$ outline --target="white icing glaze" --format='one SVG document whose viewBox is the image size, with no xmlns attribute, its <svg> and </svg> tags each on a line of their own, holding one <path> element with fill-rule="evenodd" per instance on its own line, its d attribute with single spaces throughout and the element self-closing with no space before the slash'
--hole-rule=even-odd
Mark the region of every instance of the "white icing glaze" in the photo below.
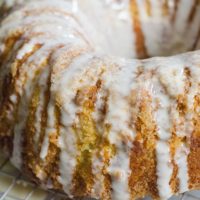
<svg viewBox="0 0 200 200">
<path fill-rule="evenodd" d="M 135 85 L 133 84 L 134 74 L 138 63 L 136 61 L 135 63 L 131 63 L 131 65 L 122 66 L 118 66 L 117 72 L 112 73 L 112 70 L 110 74 L 107 73 L 105 79 L 103 76 L 103 81 L 105 82 L 105 86 L 110 92 L 109 98 L 108 101 L 108 111 L 105 122 L 111 125 L 112 126 L 111 131 L 109 135 L 110 142 L 115 144 L 115 143 L 118 139 L 118 137 L 127 137 L 132 140 L 134 139 L 135 134 L 131 129 L 129 125 L 130 114 L 129 109 L 128 97 L 132 90 Z M 121 133 L 116 135 L 116 132 L 121 132 Z"/>
<path fill-rule="evenodd" d="M 130 198 L 129 194 L 128 181 L 130 174 L 129 160 L 130 156 L 130 150 L 132 146 L 132 141 L 134 140 L 135 134 L 130 125 L 130 110 L 129 99 L 128 97 L 132 90 L 134 85 L 133 82 L 135 70 L 138 63 L 136 62 L 129 65 L 127 62 L 125 66 L 121 65 L 122 66 L 115 66 L 115 68 L 120 68 L 115 72 L 107 73 L 105 78 L 103 79 L 106 88 L 110 91 L 107 106 L 108 104 L 108 110 L 105 122 L 111 125 L 111 129 L 109 135 L 110 143 L 115 145 L 117 149 L 117 153 L 115 157 L 110 161 L 110 165 L 108 169 L 110 175 L 113 181 L 112 188 L 112 199 L 128 199 Z"/>
<path fill-rule="evenodd" d="M 169 95 L 173 98 L 177 97 L 179 94 L 183 94 L 184 90 L 185 81 L 184 80 L 184 74 L 183 76 L 184 71 L 183 62 L 181 58 L 177 58 L 173 57 L 175 58 L 170 62 L 170 58 L 165 64 L 166 65 L 158 68 L 159 78 L 164 87 L 167 89 L 168 95 Z M 166 67 L 168 67 L 168 70 L 166 70 Z"/>
<path fill-rule="evenodd" d="M 76 155 L 76 147 L 75 149 L 76 142 L 73 130 L 69 128 L 61 128 L 60 130 L 60 134 L 59 145 L 61 150 L 60 157 L 60 177 L 58 177 L 59 182 L 63 185 L 63 189 L 66 193 L 68 195 L 72 197 L 70 189 L 71 189 L 71 183 L 73 174 L 73 170 L 75 169 L 76 164 L 76 160 L 74 159 Z M 67 130 L 67 135 L 66 133 Z"/>
<path fill-rule="evenodd" d="M 157 141 L 156 146 L 157 169 L 157 185 L 159 194 L 161 199 L 165 199 L 169 198 L 172 194 L 172 192 L 169 184 L 172 173 L 172 165 L 170 164 L 171 160 L 170 151 L 168 141 L 171 137 L 171 130 L 172 122 L 170 114 L 170 110 L 171 106 L 174 102 L 166 92 L 165 89 L 169 87 L 167 84 L 166 88 L 163 87 L 162 78 L 167 76 L 164 76 L 165 61 L 163 58 L 162 60 L 158 58 L 153 60 L 150 62 L 146 62 L 145 65 L 149 71 L 151 78 L 150 77 L 145 81 L 146 85 L 146 90 L 149 91 L 152 96 L 152 105 L 151 105 L 155 111 L 153 115 L 156 123 L 157 129 L 157 134 L 159 138 L 159 141 Z M 154 76 L 151 75 L 152 70 L 154 70 Z M 157 76 L 158 73 L 161 76 Z M 170 72 L 171 65 L 169 69 Z M 174 83 L 174 77 L 173 80 Z"/>
<path fill-rule="evenodd" d="M 172 174 L 172 166 L 170 163 L 171 158 L 170 157 L 170 152 L 169 147 L 167 143 L 162 141 L 158 141 L 156 145 L 157 163 L 157 172 L 158 178 L 157 182 L 158 186 L 159 194 L 162 200 L 167 199 L 172 196 L 172 192 L 170 186 L 169 187 L 170 178 Z"/>
<path fill-rule="evenodd" d="M 53 101 L 52 96 L 48 105 L 47 111 L 48 110 L 47 116 L 48 116 L 46 129 L 45 130 L 45 134 L 44 139 L 41 150 L 40 154 L 40 158 L 43 159 L 47 156 L 49 147 L 49 137 L 52 133 L 52 135 L 56 133 L 57 129 L 56 131 L 55 112 L 55 107 L 54 107 L 55 105 Z"/>
<path fill-rule="evenodd" d="M 137 91 L 138 101 L 142 101 L 143 97 L 141 92 L 144 88 L 148 92 L 152 99 L 153 117 L 157 128 L 158 140 L 156 144 L 157 172 L 157 181 L 160 197 L 165 200 L 173 194 L 169 184 L 172 173 L 172 167 L 168 141 L 171 137 L 172 121 L 179 117 L 176 107 L 176 100 L 177 96 L 184 93 L 185 80 L 184 69 L 187 65 L 191 69 L 192 79 L 192 88 L 188 94 L 188 104 L 190 112 L 187 114 L 184 126 L 177 131 L 178 136 L 190 136 L 193 129 L 191 122 L 192 116 L 193 97 L 198 91 L 199 73 L 199 52 L 194 53 L 196 57 L 190 54 L 163 59 L 157 58 L 143 61 L 119 59 L 101 56 L 102 53 L 130 57 L 136 56 L 134 43 L 136 38 L 133 29 L 134 22 L 132 22 L 129 4 L 129 0 L 121 1 L 111 0 L 95 1 L 91 0 L 57 1 L 40 1 L 36 0 L 24 3 L 20 9 L 14 12 L 2 21 L 0 32 L 0 50 L 4 51 L 4 40 L 21 29 L 23 34 L 13 48 L 14 53 L 21 44 L 26 44 L 17 52 L 16 59 L 21 59 L 33 50 L 35 46 L 40 43 L 41 47 L 20 66 L 20 75 L 16 81 L 15 90 L 9 97 L 11 103 L 6 116 L 8 121 L 13 121 L 14 106 L 19 103 L 17 110 L 17 121 L 7 132 L 14 130 L 14 148 L 11 160 L 19 169 L 22 163 L 21 154 L 21 142 L 28 115 L 28 107 L 34 87 L 38 84 L 40 89 L 39 104 L 36 110 L 34 124 L 35 129 L 34 142 L 37 150 L 41 127 L 41 118 L 44 105 L 44 94 L 47 89 L 46 81 L 50 72 L 51 77 L 50 100 L 47 110 L 47 125 L 45 129 L 45 135 L 40 154 L 40 158 L 45 159 L 49 149 L 49 136 L 56 132 L 54 111 L 56 102 L 61 108 L 60 135 L 57 142 L 61 151 L 59 167 L 60 176 L 58 179 L 66 193 L 71 196 L 73 173 L 75 169 L 78 152 L 77 147 L 77 138 L 72 127 L 75 122 L 78 127 L 79 120 L 77 114 L 82 110 L 81 106 L 76 104 L 74 99 L 78 90 L 82 87 L 94 86 L 101 75 L 102 87 L 98 95 L 93 117 L 100 134 L 104 134 L 105 123 L 112 126 L 108 137 L 110 143 L 116 146 L 116 154 L 110 161 L 108 172 L 111 176 L 112 182 L 112 199 L 131 199 L 128 184 L 130 173 L 130 152 L 135 136 L 134 127 L 130 126 L 130 110 L 138 108 L 131 108 L 129 100 L 132 90 Z M 152 16 L 148 16 L 144 7 L 145 1 L 137 1 L 138 8 L 146 45 L 149 55 L 167 55 L 178 51 L 182 52 L 191 47 L 192 39 L 198 33 L 199 11 L 195 18 L 190 30 L 186 31 L 186 20 L 191 10 L 193 0 L 189 3 L 184 0 L 177 12 L 177 17 L 173 26 L 172 25 L 170 16 L 163 17 L 160 2 L 151 0 L 152 8 Z M 189 151 L 187 147 L 182 145 L 176 152 L 175 161 L 178 166 L 178 177 L 180 181 L 180 193 L 188 189 L 188 179 L 187 158 Z M 103 180 L 100 173 L 103 165 L 102 160 L 93 155 L 92 170 L 96 178 L 91 196 L 98 197 L 101 193 Z M 3 86 L 3 77 L 11 72 L 14 77 L 16 73 L 16 68 L 11 59 L 0 72 L 0 85 Z M 108 97 L 106 118 L 101 122 L 100 108 L 102 108 L 104 95 Z M 76 58 L 70 57 L 69 49 L 73 46 L 75 50 L 86 49 L 83 53 Z M 48 62 L 38 79 L 34 77 L 35 73 L 47 58 Z M 143 71 L 141 77 L 137 77 L 137 70 L 142 66 Z M 16 2 L 8 0 L 8 6 L 12 6 Z M 44 173 L 40 171 L 37 176 L 42 179 Z M 150 76 L 150 70 L 155 70 L 155 74 Z M 17 93 L 22 97 L 18 103 Z M 186 44 L 183 37 L 188 37 Z M 173 6 L 169 7 L 171 14 Z M 163 42 L 167 45 L 159 45 Z M 62 57 L 64 61 L 60 63 Z"/>
<path fill-rule="evenodd" d="M 78 123 L 78 118 L 77 113 L 81 111 L 81 107 L 75 104 L 74 99 L 75 98 L 77 89 L 81 87 L 88 86 L 88 84 L 95 85 L 99 76 L 93 76 L 100 74 L 102 70 L 101 69 L 102 66 L 101 63 L 97 63 L 98 59 L 93 56 L 95 55 L 91 54 L 85 54 L 73 60 L 73 62 L 67 69 L 63 71 L 62 76 L 55 77 L 56 79 L 56 84 L 60 85 L 53 85 L 54 91 L 57 97 L 62 100 L 61 104 L 62 106 L 61 119 L 61 123 L 64 127 L 61 130 L 59 141 L 60 147 L 61 148 L 60 167 L 61 177 L 59 178 L 60 182 L 64 185 L 64 189 L 67 194 L 71 195 L 70 188 L 73 172 L 75 168 L 76 161 L 76 157 L 78 154 L 76 147 L 76 141 L 77 139 L 74 132 L 72 128 L 73 123 Z M 70 159 L 70 161 L 67 166 L 65 165 L 66 161 L 66 157 Z M 95 64 L 97 68 L 91 68 Z M 95 189 L 94 194 L 95 196 Z"/>
<path fill-rule="evenodd" d="M 34 139 L 35 151 L 38 147 L 38 144 L 41 131 L 41 124 L 43 111 L 45 98 L 45 93 L 47 89 L 47 80 L 49 75 L 48 71 L 47 73 L 48 68 L 46 68 L 43 73 L 42 73 L 38 82 L 40 87 L 38 88 L 40 88 L 39 101 L 35 115 L 35 124 L 34 122 L 35 132 Z"/>
<path fill-rule="evenodd" d="M 22 138 L 21 136 L 23 132 L 26 125 L 26 121 L 29 113 L 27 111 L 30 100 L 32 93 L 34 85 L 35 86 L 33 77 L 34 79 L 35 70 L 37 70 L 40 65 L 39 61 L 34 64 L 36 65 L 32 65 L 32 70 L 30 70 L 28 62 L 21 66 L 21 67 L 25 66 L 27 71 L 25 71 L 27 74 L 26 84 L 20 83 L 20 81 L 24 81 L 22 76 L 22 80 L 20 80 L 20 78 L 16 81 L 18 82 L 17 84 L 21 90 L 18 91 L 21 96 L 22 93 L 24 89 L 25 94 L 27 94 L 20 98 L 20 102 L 18 111 L 17 115 L 20 120 L 17 120 L 15 125 L 14 128 L 14 145 L 13 154 L 11 159 L 15 165 L 19 168 L 20 168 L 22 160 L 21 158 L 22 144 L 21 146 Z M 25 87 L 22 89 L 23 85 Z M 48 67 L 47 70 L 48 72 Z"/>
<path fill-rule="evenodd" d="M 110 161 L 110 165 L 108 169 L 109 174 L 111 175 L 112 181 L 112 199 L 121 200 L 121 199 L 128 200 L 130 199 L 130 194 L 128 186 L 128 179 L 131 172 L 130 169 L 129 165 L 130 161 L 129 156 L 130 158 L 129 151 L 130 153 L 129 147 L 125 147 L 123 151 L 122 146 L 121 148 L 115 157 Z"/>
<path fill-rule="evenodd" d="M 182 193 L 187 191 L 188 189 L 188 182 L 189 178 L 188 175 L 187 158 L 189 151 L 188 153 L 188 148 L 182 145 L 181 147 L 177 149 L 175 157 L 175 161 L 178 166 L 178 176 L 180 183 L 179 188 L 179 192 Z"/>
<path fill-rule="evenodd" d="M 76 121 L 78 117 L 76 115 L 80 108 L 75 104 L 74 100 L 76 93 L 76 89 L 80 87 L 81 72 L 83 73 L 87 65 L 87 61 L 92 58 L 92 55 L 88 55 L 86 54 L 74 60 L 72 64 L 63 72 L 64 76 L 57 78 L 56 84 L 54 84 L 52 89 L 55 93 L 58 98 L 62 99 L 61 106 L 62 104 L 61 117 L 61 124 L 64 124 L 60 131 L 59 144 L 61 150 L 60 157 L 60 171 L 61 175 L 58 179 L 63 186 L 64 191 L 70 196 L 71 194 L 71 184 L 72 178 L 76 163 L 76 157 L 78 153 L 76 147 L 76 137 L 73 129 L 72 128 L 72 124 Z"/>
<path fill-rule="evenodd" d="M 132 24 L 130 11 L 129 4 L 129 0 L 119 1 L 108 1 L 104 0 L 100 1 L 88 0 L 79 0 L 78 3 L 80 4 L 79 8 L 85 13 L 87 13 L 86 17 L 87 21 L 89 21 L 93 28 L 90 32 L 90 40 L 92 40 L 99 51 L 105 53 L 103 54 L 121 56 L 129 58 L 129 57 L 133 57 L 136 55 L 133 46 L 133 39 Z M 124 37 L 124 33 L 126 33 L 126 37 Z M 115 36 L 113 39 L 113 35 Z"/>
</svg>

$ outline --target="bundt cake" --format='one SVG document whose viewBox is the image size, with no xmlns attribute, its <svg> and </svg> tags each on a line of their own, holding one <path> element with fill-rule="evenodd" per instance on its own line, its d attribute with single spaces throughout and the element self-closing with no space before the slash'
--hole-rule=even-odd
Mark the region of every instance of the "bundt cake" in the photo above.
<svg viewBox="0 0 200 200">
<path fill-rule="evenodd" d="M 165 200 L 172 196 L 189 190 L 200 189 L 200 51 L 195 50 L 200 48 L 200 0 L 61 0 L 3 0 L 0 7 L 0 143 L 2 151 L 8 156 L 13 164 L 29 176 L 31 180 L 45 188 L 64 192 L 70 197 L 86 197 L 107 200 L 133 200 L 147 196 L 157 199 Z"/>
</svg>

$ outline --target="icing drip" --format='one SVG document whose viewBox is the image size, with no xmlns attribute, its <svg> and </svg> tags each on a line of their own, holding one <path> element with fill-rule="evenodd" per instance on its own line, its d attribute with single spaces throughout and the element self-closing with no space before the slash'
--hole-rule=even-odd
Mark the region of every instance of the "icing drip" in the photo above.
<svg viewBox="0 0 200 200">
<path fill-rule="evenodd" d="M 172 172 L 172 168 L 170 165 L 170 156 L 169 147 L 167 143 L 162 141 L 158 141 L 156 145 L 157 157 L 157 167 L 158 181 L 157 181 L 159 192 L 161 199 L 168 199 L 172 194 L 171 187 L 170 189 L 169 183 Z"/>
<path fill-rule="evenodd" d="M 179 192 L 182 193 L 188 190 L 188 179 L 189 181 L 188 173 L 187 160 L 188 152 L 188 148 L 183 145 L 184 146 L 182 146 L 178 149 L 177 149 L 175 157 L 175 159 L 179 169 L 178 172 L 178 176 L 180 183 L 179 188 Z"/>
<path fill-rule="evenodd" d="M 134 85 L 131 83 L 134 77 L 135 67 L 138 63 L 132 63 L 132 65 L 120 66 L 117 72 L 111 73 L 112 78 L 108 79 L 109 75 L 106 73 L 106 79 L 104 80 L 106 87 L 110 92 L 110 95 L 108 101 L 108 110 L 105 122 L 111 125 L 109 136 L 110 143 L 115 145 L 117 153 L 110 161 L 110 165 L 108 169 L 109 174 L 110 174 L 113 181 L 112 188 L 113 192 L 112 193 L 112 199 L 129 199 L 128 179 L 130 175 L 130 170 L 129 166 L 130 160 L 130 151 L 135 134 L 133 130 L 131 130 L 130 123 L 130 114 L 129 109 L 128 96 L 132 90 Z"/>
</svg>

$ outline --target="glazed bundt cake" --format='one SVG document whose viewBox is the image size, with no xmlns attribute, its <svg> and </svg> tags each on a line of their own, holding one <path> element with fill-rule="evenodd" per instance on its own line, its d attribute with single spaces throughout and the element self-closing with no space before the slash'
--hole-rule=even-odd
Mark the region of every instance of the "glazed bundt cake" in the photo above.
<svg viewBox="0 0 200 200">
<path fill-rule="evenodd" d="M 48 0 L 6 0 L 1 3 L 0 13 L 0 143 L 2 151 L 10 158 L 11 162 L 33 181 L 45 188 L 64 192 L 70 197 L 86 197 L 107 200 L 132 200 L 149 196 L 153 198 L 166 200 L 173 195 L 200 188 L 200 51 L 195 50 L 200 48 L 200 0 L 194 0 Z M 153 57 L 155 56 L 170 56 L 168 57 Z M 193 52 L 181 54 L 189 51 Z"/>
</svg>

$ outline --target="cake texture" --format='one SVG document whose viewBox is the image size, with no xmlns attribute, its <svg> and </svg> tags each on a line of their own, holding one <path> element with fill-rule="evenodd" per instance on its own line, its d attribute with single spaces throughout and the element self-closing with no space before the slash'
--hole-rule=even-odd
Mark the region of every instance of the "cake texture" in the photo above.
<svg viewBox="0 0 200 200">
<path fill-rule="evenodd" d="M 1 3 L 0 10 L 0 147 L 10 159 L 13 164 L 27 175 L 31 180 L 45 188 L 63 192 L 71 198 L 82 198 L 86 197 L 107 200 L 133 200 L 149 196 L 156 200 L 166 200 L 173 195 L 200 188 L 200 52 L 200 0 L 194 0 L 55 0 L 6 0 Z"/>
</svg>

